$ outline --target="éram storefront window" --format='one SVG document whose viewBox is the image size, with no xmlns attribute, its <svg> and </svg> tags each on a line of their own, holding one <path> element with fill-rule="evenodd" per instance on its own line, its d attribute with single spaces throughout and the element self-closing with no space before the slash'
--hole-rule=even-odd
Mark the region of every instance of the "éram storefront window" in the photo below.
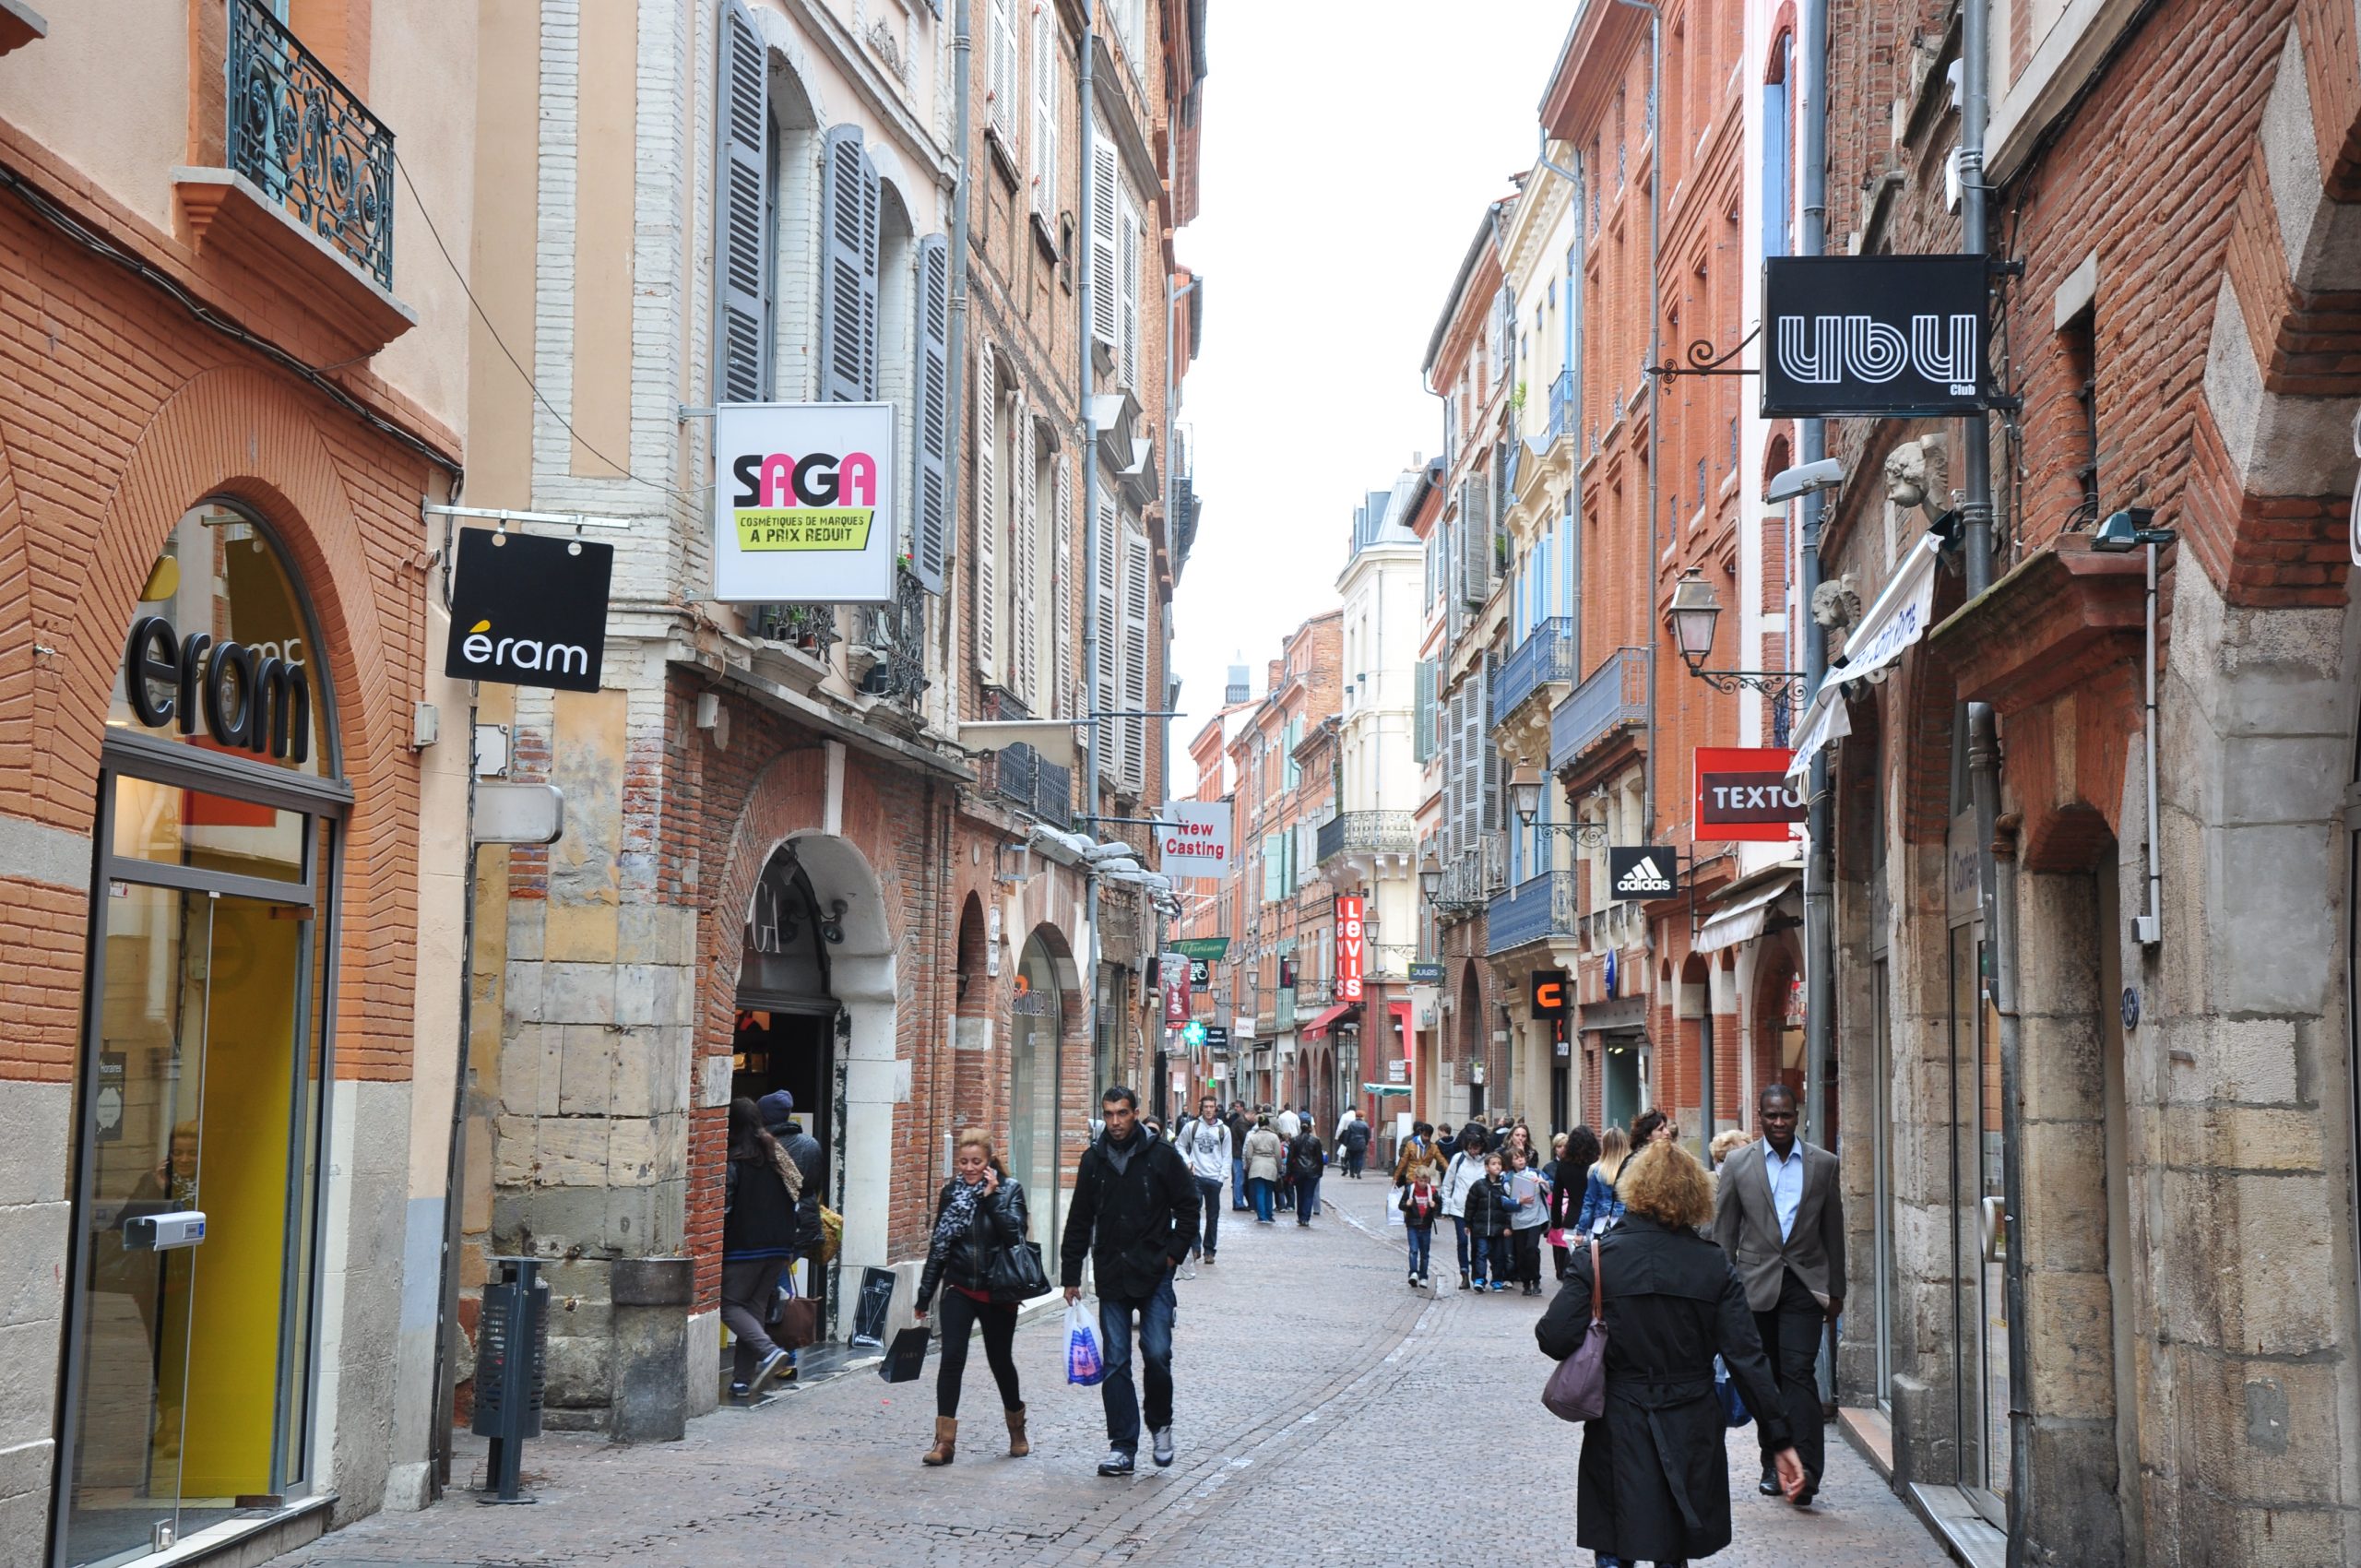
<svg viewBox="0 0 2361 1568">
<path fill-rule="evenodd" d="M 336 837 L 350 796 L 338 772 L 325 665 L 301 590 L 266 526 L 246 512 L 216 502 L 186 513 L 151 567 L 128 626 L 102 754 L 98 868 L 73 1156 L 74 1252 L 53 1562 L 78 1568 L 134 1561 L 199 1534 L 269 1515 L 309 1491 L 324 1090 L 329 1076 Z"/>
</svg>

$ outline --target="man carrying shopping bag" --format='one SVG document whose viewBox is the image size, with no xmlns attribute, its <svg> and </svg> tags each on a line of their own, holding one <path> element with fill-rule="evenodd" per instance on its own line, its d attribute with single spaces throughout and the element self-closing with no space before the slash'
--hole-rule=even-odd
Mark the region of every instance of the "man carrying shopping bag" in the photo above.
<svg viewBox="0 0 2361 1568">
<path fill-rule="evenodd" d="M 1062 1280 L 1068 1303 L 1079 1301 L 1085 1249 L 1092 1261 L 1099 1301 L 1100 1348 L 1106 1370 L 1101 1390 L 1111 1450 L 1097 1468 L 1103 1477 L 1133 1474 L 1143 1414 L 1132 1372 L 1133 1324 L 1137 1319 L 1138 1352 L 1145 1363 L 1145 1420 L 1158 1467 L 1173 1463 L 1171 1351 L 1176 1302 L 1172 1277 L 1197 1241 L 1200 1194 L 1188 1164 L 1169 1141 L 1148 1138 L 1138 1124 L 1136 1094 L 1128 1087 L 1113 1087 L 1101 1097 L 1105 1133 L 1083 1154 L 1062 1241 Z"/>
</svg>

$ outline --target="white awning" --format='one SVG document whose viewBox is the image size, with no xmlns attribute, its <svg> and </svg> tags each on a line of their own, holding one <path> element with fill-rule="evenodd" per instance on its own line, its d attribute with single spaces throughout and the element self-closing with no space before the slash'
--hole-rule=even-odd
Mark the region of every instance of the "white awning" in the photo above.
<svg viewBox="0 0 2361 1568">
<path fill-rule="evenodd" d="M 1788 770 L 1789 778 L 1807 770 L 1813 755 L 1825 744 L 1850 732 L 1840 687 L 1895 662 L 1905 649 L 1923 636 L 1929 624 L 1936 568 L 1941 540 L 1932 532 L 1922 535 L 1848 636 L 1845 660 L 1829 670 L 1807 709 Z"/>
<path fill-rule="evenodd" d="M 1775 880 L 1706 921 L 1691 944 L 1691 953 L 1714 952 L 1757 937 L 1763 932 L 1773 905 L 1797 885 L 1791 875 Z"/>
</svg>

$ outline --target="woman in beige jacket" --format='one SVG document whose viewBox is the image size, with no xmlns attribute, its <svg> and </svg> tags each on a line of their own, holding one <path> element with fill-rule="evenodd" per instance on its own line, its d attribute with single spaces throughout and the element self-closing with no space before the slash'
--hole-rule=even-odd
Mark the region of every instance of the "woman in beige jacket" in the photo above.
<svg viewBox="0 0 2361 1568">
<path fill-rule="evenodd" d="M 1262 1116 L 1246 1137 L 1243 1148 L 1247 1182 L 1259 1224 L 1273 1224 L 1273 1192 L 1279 1176 L 1283 1145 L 1268 1116 Z"/>
</svg>

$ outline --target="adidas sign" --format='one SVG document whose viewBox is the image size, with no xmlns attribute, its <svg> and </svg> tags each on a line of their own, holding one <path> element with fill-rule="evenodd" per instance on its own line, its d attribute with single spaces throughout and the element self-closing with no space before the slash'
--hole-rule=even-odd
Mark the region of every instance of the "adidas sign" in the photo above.
<svg viewBox="0 0 2361 1568">
<path fill-rule="evenodd" d="M 1670 848 L 1652 846 L 1615 847 L 1610 851 L 1611 893 L 1618 899 L 1655 898 L 1677 893 L 1679 862 Z"/>
</svg>

